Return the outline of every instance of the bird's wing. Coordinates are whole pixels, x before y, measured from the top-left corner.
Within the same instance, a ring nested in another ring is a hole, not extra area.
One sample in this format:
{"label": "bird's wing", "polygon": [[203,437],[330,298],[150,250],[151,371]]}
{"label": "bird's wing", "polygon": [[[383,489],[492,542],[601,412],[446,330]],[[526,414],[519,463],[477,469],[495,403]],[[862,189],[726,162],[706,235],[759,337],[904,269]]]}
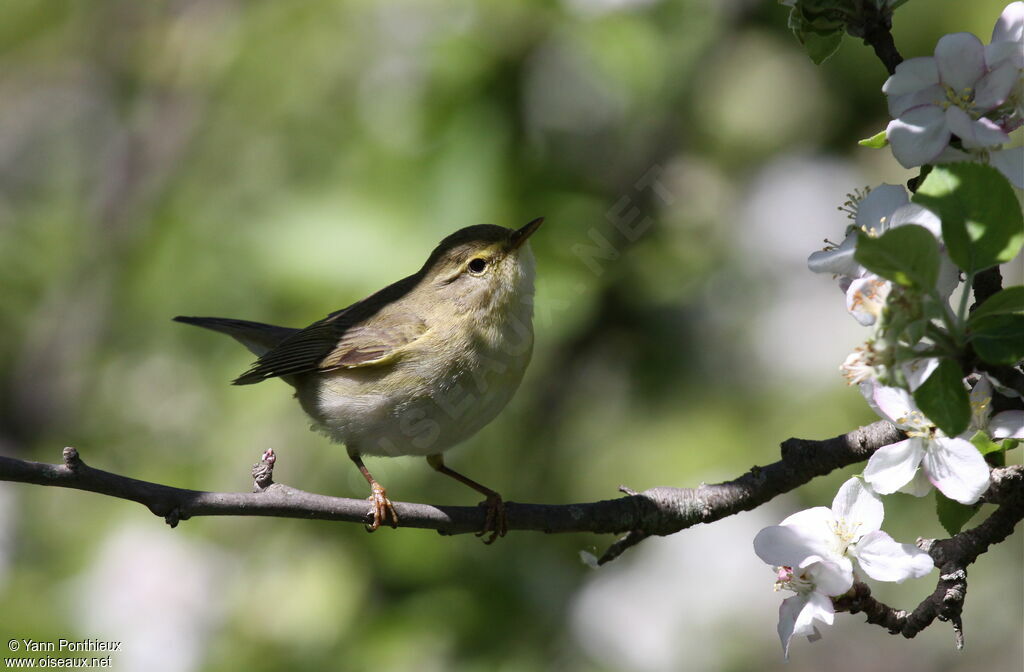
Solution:
{"label": "bird's wing", "polygon": [[420,338],[428,326],[414,315],[389,313],[386,320],[373,319],[353,324],[347,310],[335,313],[289,337],[258,359],[251,369],[235,380],[235,384],[253,384],[272,377],[288,376],[317,371],[322,372],[345,368],[365,367],[387,363],[393,359],[410,344]]}
{"label": "bird's wing", "polygon": [[427,331],[427,325],[421,320],[412,315],[391,315],[387,325],[371,324],[353,327],[347,330],[334,349],[321,360],[318,368],[322,371],[328,371],[340,368],[353,368],[386,363],[395,357],[407,346],[420,338]]}

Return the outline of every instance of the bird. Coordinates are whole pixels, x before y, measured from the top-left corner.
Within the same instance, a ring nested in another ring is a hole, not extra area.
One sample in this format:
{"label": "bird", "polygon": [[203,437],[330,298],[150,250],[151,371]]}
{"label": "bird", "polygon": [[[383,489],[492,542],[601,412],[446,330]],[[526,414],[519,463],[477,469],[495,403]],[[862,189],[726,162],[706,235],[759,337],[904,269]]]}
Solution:
{"label": "bird", "polygon": [[485,522],[478,534],[488,544],[507,533],[507,513],[501,494],[446,466],[443,453],[473,436],[497,416],[517,391],[532,355],[535,260],[528,241],[545,220],[540,217],[515,230],[491,224],[468,225],[443,238],[418,271],[301,329],[230,318],[178,316],[173,320],[230,335],[258,357],[251,367],[232,382],[236,385],[250,385],[276,377],[294,387],[297,400],[318,430],[342,446],[370,486],[367,531],[375,531],[384,523],[397,527],[399,518],[386,490],[364,465],[363,456],[423,456],[431,467],[484,495]]}

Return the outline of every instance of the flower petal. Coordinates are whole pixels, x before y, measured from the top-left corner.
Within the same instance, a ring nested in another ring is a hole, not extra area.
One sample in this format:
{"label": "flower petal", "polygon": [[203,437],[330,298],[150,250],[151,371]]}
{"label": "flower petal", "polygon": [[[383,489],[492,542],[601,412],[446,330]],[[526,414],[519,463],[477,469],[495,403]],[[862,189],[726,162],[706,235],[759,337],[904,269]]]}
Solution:
{"label": "flower petal", "polygon": [[918,468],[915,472],[913,478],[903,486],[896,491],[916,497],[923,497],[931,492],[933,488],[932,483],[928,480],[927,476],[922,468]]}
{"label": "flower petal", "polygon": [[932,162],[948,144],[951,134],[946,122],[945,112],[937,105],[922,105],[907,110],[898,118],[891,121],[887,127],[887,137],[892,147],[893,154],[903,167],[909,168]]}
{"label": "flower petal", "polygon": [[784,563],[794,566],[807,566],[807,558],[813,555],[823,559],[827,558],[835,561],[839,561],[833,549],[835,545],[835,518],[829,508],[819,506],[794,513],[783,520],[779,525],[792,531],[793,535],[788,538],[790,542],[795,544],[794,550],[799,549],[798,553],[803,553],[803,557],[794,563]]}
{"label": "flower petal", "polygon": [[1018,0],[1006,6],[995,24],[991,37],[991,42],[1008,41],[1017,43],[1024,41],[1024,2]]}
{"label": "flower petal", "polygon": [[929,209],[915,203],[911,203],[897,209],[892,215],[890,219],[890,228],[910,224],[916,224],[927,228],[941,242],[942,238],[941,225],[941,221],[939,217]]}
{"label": "flower petal", "polygon": [[947,126],[950,131],[960,137],[965,148],[978,148],[998,146],[1007,142],[1011,139],[995,122],[986,118],[981,118],[974,120],[963,110],[957,107],[951,106],[945,112]]}
{"label": "flower petal", "polygon": [[976,159],[976,154],[967,152],[956,148],[947,146],[935,160],[934,163],[950,163],[972,161]]}
{"label": "flower petal", "polygon": [[935,569],[933,561],[929,554],[912,545],[898,543],[883,531],[877,530],[864,536],[853,549],[853,554],[857,559],[860,566],[869,577],[879,581],[902,582],[909,578],[920,578]]}
{"label": "flower petal", "polygon": [[1014,399],[1024,397],[1024,394],[1007,385],[1005,380],[1000,380],[1000,377],[988,371],[985,375],[999,394]]}
{"label": "flower petal", "polygon": [[847,311],[863,326],[870,326],[874,324],[882,313],[891,287],[890,282],[873,274],[868,274],[863,277],[852,280],[846,292]]}
{"label": "flower petal", "polygon": [[1024,411],[1016,410],[1010,410],[1001,412],[992,417],[988,425],[989,432],[994,439],[1003,439],[1007,438],[1020,439],[1024,439]]}
{"label": "flower petal", "polygon": [[901,388],[885,386],[873,381],[867,381],[860,386],[861,392],[870,407],[883,418],[897,424],[902,429],[915,428],[918,426],[905,424],[910,418],[919,412],[910,394]]}
{"label": "flower petal", "polygon": [[943,253],[940,257],[939,277],[936,284],[936,288],[940,296],[944,300],[948,301],[954,291],[961,282],[961,275],[960,270],[951,260],[947,254]]}
{"label": "flower petal", "polygon": [[882,92],[888,96],[896,96],[914,92],[939,83],[939,76],[938,69],[935,59],[931,57],[917,57],[904,60],[898,64],[894,72],[883,85]]}
{"label": "flower petal", "polygon": [[809,596],[797,594],[785,599],[781,604],[779,610],[779,619],[777,630],[784,652],[784,657],[788,661],[789,648],[792,638],[797,634],[796,629],[797,620],[809,600]]}
{"label": "flower petal", "polygon": [[844,557],[841,563],[826,561],[821,561],[808,566],[804,572],[813,580],[818,592],[831,596],[836,596],[844,594],[852,587],[854,578],[852,564],[849,558]]}
{"label": "flower petal", "polygon": [[887,106],[890,117],[897,118],[910,109],[923,105],[931,105],[942,106],[947,100],[946,90],[940,84],[936,84],[913,92],[892,96],[887,99]]}
{"label": "flower petal", "polygon": [[1024,147],[1009,148],[1011,149],[995,150],[990,152],[990,164],[998,170],[1018,189],[1024,189]]}
{"label": "flower petal", "polygon": [[940,359],[933,357],[908,360],[901,364],[901,368],[907,380],[907,384],[912,392],[922,385],[938,367]]}
{"label": "flower petal", "polygon": [[817,273],[828,273],[842,276],[859,277],[864,271],[862,266],[854,260],[857,238],[857,231],[852,231],[841,244],[834,249],[818,251],[811,254],[808,259],[808,266],[811,271]]}
{"label": "flower petal", "polygon": [[884,517],[884,509],[881,499],[874,491],[867,487],[861,479],[855,477],[848,480],[841,486],[834,499],[832,506],[832,512],[835,518],[846,522],[848,529],[855,529],[858,537],[879,529]]}
{"label": "flower petal", "polygon": [[946,496],[964,504],[974,504],[989,486],[989,468],[984,458],[975,446],[965,439],[957,438],[938,438],[929,441],[921,464],[931,482]]}
{"label": "flower petal", "polygon": [[[830,599],[825,595],[816,591],[810,594],[807,607],[804,611],[811,611],[809,615],[810,619],[821,621],[827,625],[832,625],[834,621],[834,607]],[[801,617],[797,623],[803,620]]]}
{"label": "flower petal", "polygon": [[971,390],[969,396],[970,403],[972,411],[972,426],[978,430],[983,430],[987,427],[991,413],[992,389],[992,385],[986,376],[982,375]]}
{"label": "flower petal", "polygon": [[838,595],[848,591],[852,585],[854,578],[852,559],[846,555],[840,556],[831,551],[828,557],[816,555],[809,556],[797,567],[811,578],[819,590],[825,591],[831,595]]}
{"label": "flower petal", "polygon": [[935,56],[940,82],[949,85],[958,93],[974,87],[985,72],[984,47],[979,39],[971,33],[961,32],[945,35],[939,39],[935,49]]}
{"label": "flower petal", "polygon": [[[755,537],[753,544],[755,553],[766,563],[773,566],[800,567],[808,557],[815,556],[824,558],[831,554],[828,543],[835,536],[831,532],[826,536],[809,533],[803,528],[785,525],[763,528]],[[831,512],[823,507],[818,507],[827,512],[831,518]]]}
{"label": "flower petal", "polygon": [[985,59],[990,68],[998,66],[1006,62],[1013,64],[1018,68],[1024,67],[1024,54],[1020,48],[1019,44],[1010,42],[995,42],[985,46]]}
{"label": "flower petal", "polygon": [[880,234],[889,228],[889,220],[894,211],[910,202],[905,187],[884,183],[871,190],[869,194],[857,205],[855,220],[857,228],[869,231],[875,230]]}
{"label": "flower petal", "polygon": [[1006,101],[1017,82],[1020,75],[1019,67],[1008,59],[984,75],[978,83],[974,95],[973,105],[981,112],[986,112],[997,107]]}
{"label": "flower petal", "polygon": [[986,376],[982,375],[972,389],[969,395],[970,400],[972,404],[988,404],[991,400],[993,387],[991,382]]}
{"label": "flower petal", "polygon": [[808,533],[824,537],[831,530],[835,519],[830,509],[822,506],[819,506],[797,512],[789,516],[782,521],[780,525],[806,529]]}
{"label": "flower petal", "polygon": [[779,616],[778,633],[784,650],[784,654],[787,660],[791,640],[796,636],[803,635],[813,640],[820,637],[814,625],[815,619],[831,626],[834,621],[834,608],[829,598],[817,592],[812,592],[804,595],[795,595],[783,601],[780,607]]}
{"label": "flower petal", "polygon": [[878,494],[891,494],[912,479],[917,468],[925,454],[922,438],[911,438],[903,441],[880,448],[870,457],[864,472],[864,478]]}

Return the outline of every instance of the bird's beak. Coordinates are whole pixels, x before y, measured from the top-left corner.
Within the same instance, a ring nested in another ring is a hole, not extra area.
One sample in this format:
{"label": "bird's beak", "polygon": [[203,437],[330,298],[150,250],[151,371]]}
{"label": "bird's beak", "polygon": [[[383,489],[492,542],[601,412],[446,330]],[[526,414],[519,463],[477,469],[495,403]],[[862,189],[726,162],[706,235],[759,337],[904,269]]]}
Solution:
{"label": "bird's beak", "polygon": [[510,250],[516,250],[522,246],[525,242],[540,226],[545,221],[542,216],[531,221],[521,228],[513,232],[510,239]]}

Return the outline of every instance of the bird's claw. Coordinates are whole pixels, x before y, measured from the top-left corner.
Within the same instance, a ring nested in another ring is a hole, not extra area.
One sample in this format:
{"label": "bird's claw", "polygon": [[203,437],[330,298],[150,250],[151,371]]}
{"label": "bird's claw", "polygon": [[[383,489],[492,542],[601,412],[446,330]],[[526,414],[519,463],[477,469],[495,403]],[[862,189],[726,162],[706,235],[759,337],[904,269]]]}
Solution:
{"label": "bird's claw", "polygon": [[493,495],[489,495],[485,501],[480,503],[480,506],[486,507],[487,512],[484,526],[480,531],[476,533],[476,537],[483,537],[489,535],[484,540],[484,544],[491,544],[499,537],[504,537],[508,531],[507,514],[505,504],[500,495],[494,493]]}
{"label": "bird's claw", "polygon": [[390,518],[390,524],[393,528],[397,528],[399,520],[393,504],[387,496],[385,488],[378,483],[375,482],[371,484],[371,496],[368,498],[371,504],[371,511],[373,518],[373,522],[366,526],[367,531],[371,532],[375,531]]}

